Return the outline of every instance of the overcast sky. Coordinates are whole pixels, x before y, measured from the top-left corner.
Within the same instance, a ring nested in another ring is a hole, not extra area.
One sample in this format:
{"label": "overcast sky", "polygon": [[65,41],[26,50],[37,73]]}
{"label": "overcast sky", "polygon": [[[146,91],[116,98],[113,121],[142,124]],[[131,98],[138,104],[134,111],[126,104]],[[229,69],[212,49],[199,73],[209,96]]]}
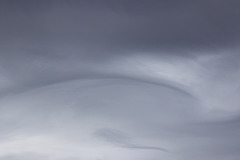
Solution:
{"label": "overcast sky", "polygon": [[240,65],[240,0],[234,0],[56,0],[0,0],[0,7],[0,160],[194,160],[240,160]]}

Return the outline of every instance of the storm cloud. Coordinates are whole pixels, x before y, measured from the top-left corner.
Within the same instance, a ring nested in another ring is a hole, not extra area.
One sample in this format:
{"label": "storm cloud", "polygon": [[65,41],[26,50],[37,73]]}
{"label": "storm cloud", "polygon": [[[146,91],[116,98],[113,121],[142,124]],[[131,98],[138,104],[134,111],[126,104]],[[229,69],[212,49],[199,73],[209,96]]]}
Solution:
{"label": "storm cloud", "polygon": [[0,136],[0,160],[113,160],[186,160],[190,159],[201,160],[238,160],[240,156],[240,107],[240,82],[240,56],[239,52],[240,32],[240,2],[236,0],[184,0],[180,1],[170,0],[60,0],[1,0],[0,5]]}

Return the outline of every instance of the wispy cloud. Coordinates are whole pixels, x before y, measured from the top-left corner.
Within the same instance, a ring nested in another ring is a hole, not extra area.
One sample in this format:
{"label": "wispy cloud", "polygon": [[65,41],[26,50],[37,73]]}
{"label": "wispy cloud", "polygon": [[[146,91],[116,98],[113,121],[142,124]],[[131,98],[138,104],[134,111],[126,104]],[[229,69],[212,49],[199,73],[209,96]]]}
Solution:
{"label": "wispy cloud", "polygon": [[144,145],[139,145],[132,142],[130,141],[134,141],[133,139],[129,137],[124,133],[118,130],[114,129],[107,128],[103,128],[98,130],[93,134],[96,136],[113,144],[118,146],[119,147],[127,148],[131,149],[135,149],[152,150],[156,150],[161,151],[168,152],[168,150],[164,148]]}

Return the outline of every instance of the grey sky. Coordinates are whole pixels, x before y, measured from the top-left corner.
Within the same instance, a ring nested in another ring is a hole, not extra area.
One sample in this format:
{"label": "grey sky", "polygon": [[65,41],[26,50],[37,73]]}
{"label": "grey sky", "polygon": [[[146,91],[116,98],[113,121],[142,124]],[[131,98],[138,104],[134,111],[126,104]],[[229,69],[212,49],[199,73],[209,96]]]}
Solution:
{"label": "grey sky", "polygon": [[240,60],[239,48],[240,36],[240,0],[234,0],[119,0],[21,0],[1,0],[0,5],[0,135],[0,160],[113,160],[192,160],[240,160],[240,128],[240,99]]}

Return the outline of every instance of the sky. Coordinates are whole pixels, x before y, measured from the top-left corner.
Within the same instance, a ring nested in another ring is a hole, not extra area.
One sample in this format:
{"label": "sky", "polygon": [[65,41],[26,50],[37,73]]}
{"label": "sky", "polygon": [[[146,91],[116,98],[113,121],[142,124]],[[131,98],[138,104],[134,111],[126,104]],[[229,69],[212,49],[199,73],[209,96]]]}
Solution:
{"label": "sky", "polygon": [[234,0],[84,0],[0,0],[0,138],[0,160],[133,160],[240,160],[240,155],[240,46],[240,0]]}

